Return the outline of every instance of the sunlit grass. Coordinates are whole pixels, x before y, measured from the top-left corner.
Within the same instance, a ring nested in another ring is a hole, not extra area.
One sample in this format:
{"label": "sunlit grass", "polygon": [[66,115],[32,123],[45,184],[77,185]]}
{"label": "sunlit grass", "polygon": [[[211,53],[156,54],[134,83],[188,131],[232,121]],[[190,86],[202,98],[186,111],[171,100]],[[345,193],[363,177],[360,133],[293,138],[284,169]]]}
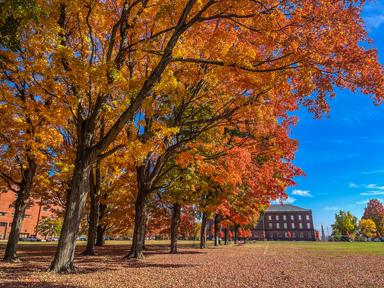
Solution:
{"label": "sunlit grass", "polygon": [[282,241],[268,241],[264,242],[257,242],[254,244],[248,246],[251,247],[254,245],[262,246],[267,245],[277,248],[290,249],[303,249],[311,251],[320,251],[333,253],[340,254],[348,253],[367,254],[377,254],[384,255],[384,242],[314,242],[294,241],[290,242]]}
{"label": "sunlit grass", "polygon": [[[384,242],[314,242],[294,241],[290,242],[282,241],[259,241],[255,242],[248,242],[242,247],[253,248],[260,248],[266,246],[273,249],[303,249],[307,251],[311,251],[322,252],[332,254],[345,254],[349,253],[366,254],[375,254],[384,255]],[[179,240],[178,245],[182,248],[183,246],[197,248],[199,247],[199,240]],[[146,240],[146,245],[167,246],[170,244],[170,240]],[[129,240],[107,240],[105,245],[120,245],[129,246],[132,242]],[[57,245],[57,242],[19,242],[19,245],[46,245],[53,246]],[[86,241],[77,241],[77,245],[82,246],[86,244]],[[6,241],[0,241],[0,247],[4,247],[6,245]],[[207,246],[212,247],[213,245],[213,241],[207,241]],[[234,245],[230,242],[230,246]],[[224,248],[224,245],[220,246]]]}

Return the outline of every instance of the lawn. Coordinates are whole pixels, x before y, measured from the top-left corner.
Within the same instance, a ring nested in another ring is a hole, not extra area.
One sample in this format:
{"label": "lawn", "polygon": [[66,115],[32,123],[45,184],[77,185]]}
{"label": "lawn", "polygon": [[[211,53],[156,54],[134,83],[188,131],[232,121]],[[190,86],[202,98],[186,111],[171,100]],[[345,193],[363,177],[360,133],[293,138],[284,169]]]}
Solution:
{"label": "lawn", "polygon": [[[195,248],[198,243],[193,241],[180,241],[180,253],[176,255],[167,254],[167,241],[148,241],[145,261],[125,261],[121,259],[129,249],[129,241],[110,241],[106,246],[97,249],[97,256],[89,257],[77,255],[75,261],[77,270],[74,274],[60,275],[45,272],[55,248],[54,244],[20,244],[20,255],[22,262],[16,263],[0,263],[0,287],[176,287],[340,287],[384,287],[384,243],[334,243],[312,242],[259,242],[251,244],[213,247],[203,250]],[[0,244],[0,258],[5,245]],[[83,248],[81,244],[76,252],[80,253]]]}

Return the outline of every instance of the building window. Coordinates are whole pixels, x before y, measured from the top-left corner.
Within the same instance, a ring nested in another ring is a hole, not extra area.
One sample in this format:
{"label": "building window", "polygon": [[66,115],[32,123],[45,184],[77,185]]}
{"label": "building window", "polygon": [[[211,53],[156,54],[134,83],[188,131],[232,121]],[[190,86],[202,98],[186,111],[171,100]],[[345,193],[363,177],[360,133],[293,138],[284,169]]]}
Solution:
{"label": "building window", "polygon": [[299,233],[299,238],[302,239],[304,238],[304,233],[302,232]]}
{"label": "building window", "polygon": [[270,228],[268,229],[272,229],[272,223],[269,223],[268,227]]}
{"label": "building window", "polygon": [[284,223],[284,229],[287,229],[287,223]]}
{"label": "building window", "polygon": [[294,232],[292,232],[292,238],[296,238],[296,233]]}
{"label": "building window", "polygon": [[268,220],[272,220],[272,218],[270,214],[268,217]]}
{"label": "building window", "polygon": [[301,223],[299,223],[299,229],[303,229],[303,224]]}
{"label": "building window", "polygon": [[278,223],[276,223],[276,228],[279,229],[280,229],[280,224]]}
{"label": "building window", "polygon": [[294,215],[292,215],[290,216],[291,220],[294,220]]}
{"label": "building window", "polygon": [[0,216],[5,216],[6,214],[6,212],[0,212]]}
{"label": "building window", "polygon": [[291,223],[291,228],[294,229],[295,229],[295,223]]}
{"label": "building window", "polygon": [[310,232],[308,232],[308,239],[312,239],[312,233]]}
{"label": "building window", "polygon": [[300,215],[298,215],[298,220],[302,220],[302,216]]}
{"label": "building window", "polygon": [[279,220],[279,216],[277,214],[275,217],[276,220]]}
{"label": "building window", "polygon": [[283,215],[283,220],[286,221],[287,219],[286,215]]}
{"label": "building window", "polygon": [[288,232],[285,232],[284,234],[284,238],[288,238]]}
{"label": "building window", "polygon": [[8,225],[7,224],[6,222],[0,222],[0,227],[4,227]]}
{"label": "building window", "polygon": [[309,223],[307,223],[307,229],[311,229],[311,224]]}
{"label": "building window", "polygon": [[306,215],[306,220],[310,220],[310,219],[309,215]]}

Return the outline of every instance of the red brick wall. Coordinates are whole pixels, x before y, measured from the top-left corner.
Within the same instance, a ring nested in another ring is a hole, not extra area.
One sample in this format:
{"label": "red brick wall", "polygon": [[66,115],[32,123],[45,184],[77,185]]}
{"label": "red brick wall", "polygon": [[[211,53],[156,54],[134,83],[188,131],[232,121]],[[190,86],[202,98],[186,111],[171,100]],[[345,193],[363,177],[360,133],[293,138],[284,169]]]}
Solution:
{"label": "red brick wall", "polygon": [[[34,200],[26,210],[25,217],[23,221],[20,233],[21,233],[21,237],[25,237],[35,235],[35,228],[40,220],[43,218],[52,216],[53,214],[47,206],[41,206],[39,201]],[[10,232],[14,209],[13,204],[16,198],[16,194],[13,192],[7,192],[5,193],[0,193],[0,240],[8,239],[8,236]]]}

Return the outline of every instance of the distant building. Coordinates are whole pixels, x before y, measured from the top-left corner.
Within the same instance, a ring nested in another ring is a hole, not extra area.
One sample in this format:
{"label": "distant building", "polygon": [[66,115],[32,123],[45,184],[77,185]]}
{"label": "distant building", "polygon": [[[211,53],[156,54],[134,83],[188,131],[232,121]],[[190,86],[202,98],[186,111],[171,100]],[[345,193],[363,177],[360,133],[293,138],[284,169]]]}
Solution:
{"label": "distant building", "polygon": [[316,238],[315,231],[313,225],[312,211],[310,209],[306,209],[289,204],[275,204],[277,205],[272,205],[264,212],[255,228],[253,230],[253,238],[257,240],[287,240],[310,241],[314,241]]}
{"label": "distant building", "polygon": [[[34,201],[26,210],[20,232],[20,238],[36,235],[35,229],[41,219],[52,216],[52,213],[49,207],[43,205],[38,201]],[[16,194],[13,192],[7,192],[3,193],[0,193],[0,240],[4,240],[8,239],[11,228],[14,213],[14,209],[13,204],[16,198]]]}

